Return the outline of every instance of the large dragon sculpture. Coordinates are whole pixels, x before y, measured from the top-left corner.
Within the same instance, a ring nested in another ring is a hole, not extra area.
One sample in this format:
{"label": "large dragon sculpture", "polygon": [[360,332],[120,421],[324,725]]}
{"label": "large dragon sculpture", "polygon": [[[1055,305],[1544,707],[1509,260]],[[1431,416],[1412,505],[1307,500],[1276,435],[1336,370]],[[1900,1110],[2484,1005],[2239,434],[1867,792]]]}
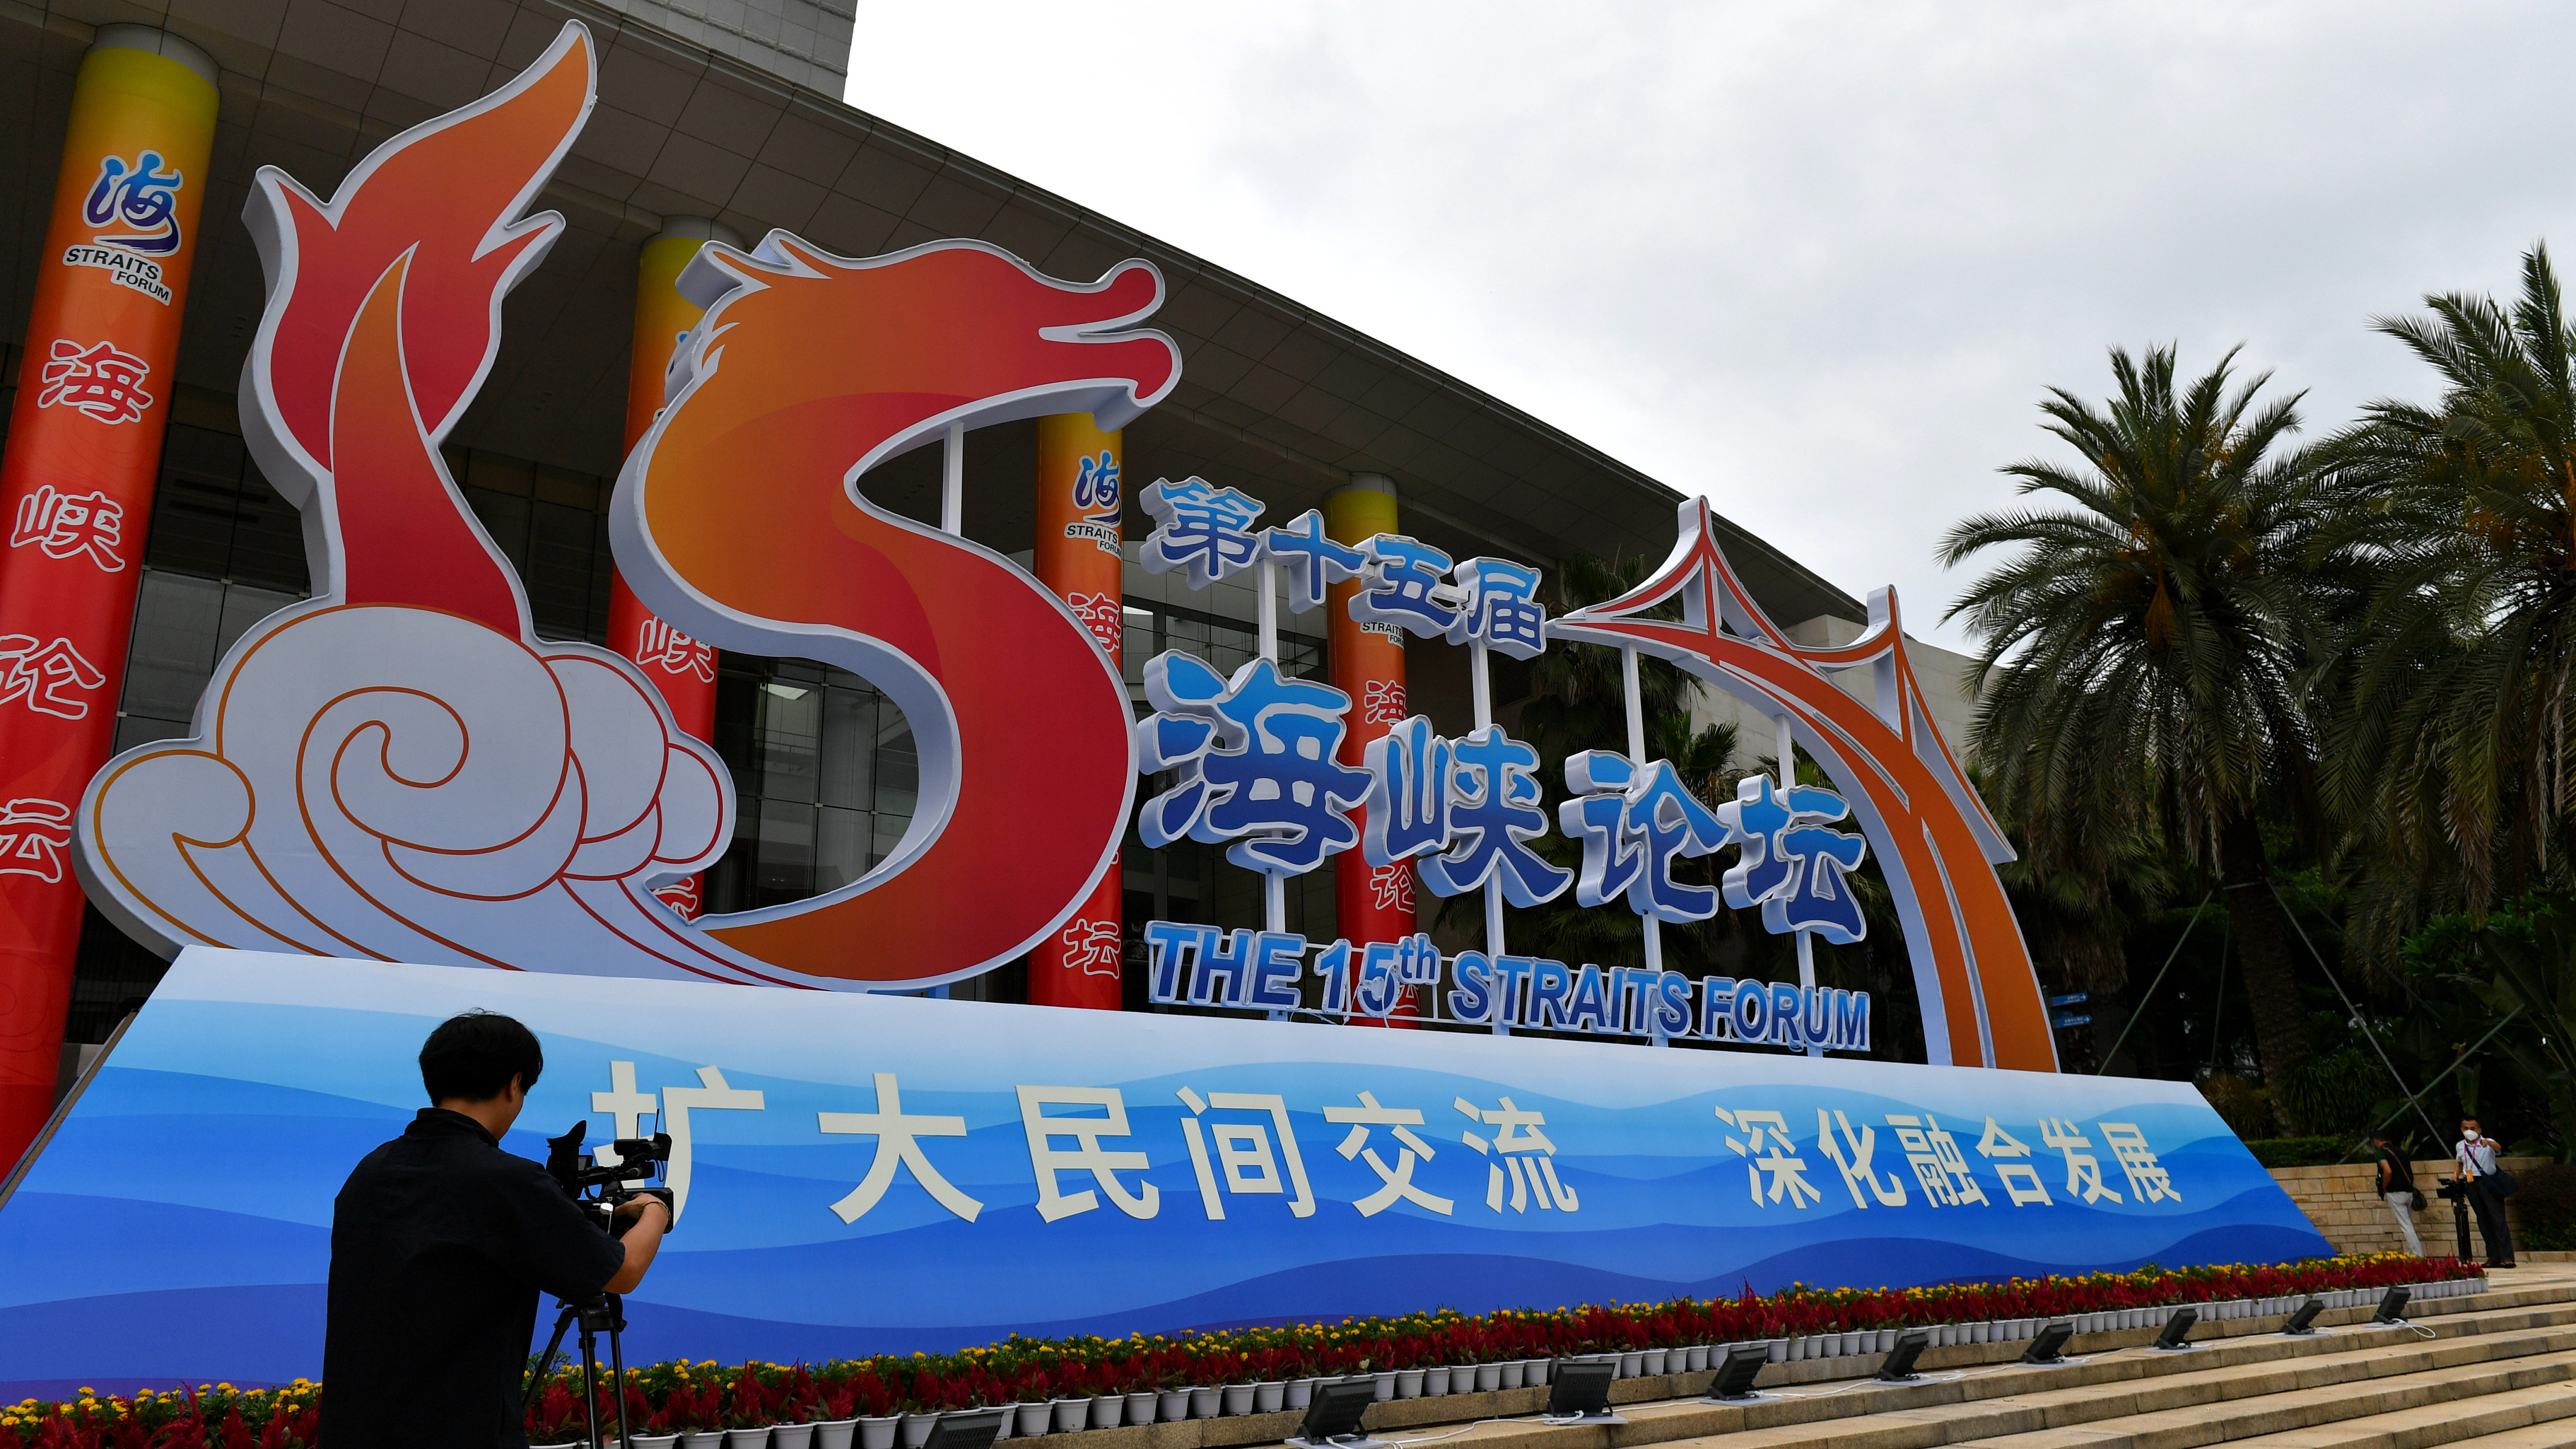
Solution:
{"label": "large dragon sculpture", "polygon": [[466,507],[437,449],[481,386],[499,346],[502,301],[564,230],[556,213],[526,214],[594,104],[595,43],[577,21],[505,89],[386,141],[324,203],[275,167],[262,169],[247,213],[271,292],[243,377],[245,435],[263,471],[301,511],[316,594],[250,630],[218,664],[187,737],[128,750],[97,773],[79,811],[79,866],[91,896],[129,932],[169,953],[191,943],[367,958],[861,989],[931,984],[989,969],[1056,931],[1109,865],[1135,788],[1126,693],[1085,626],[1025,574],[990,550],[873,507],[856,482],[874,463],[964,424],[1081,410],[1120,427],[1172,388],[1180,363],[1170,339],[1133,326],[1162,301],[1160,274],[1134,261],[1085,286],[1051,281],[989,246],[947,242],[858,263],[775,233],[753,253],[711,248],[688,280],[711,310],[673,367],[673,396],[621,477],[611,530],[623,570],[651,608],[719,647],[845,664],[883,687],[912,724],[923,760],[919,811],[892,855],[857,883],[791,906],[685,922],[649,892],[712,865],[733,838],[734,797],[721,760],[681,732],[641,672],[609,650],[536,638],[521,582]]}

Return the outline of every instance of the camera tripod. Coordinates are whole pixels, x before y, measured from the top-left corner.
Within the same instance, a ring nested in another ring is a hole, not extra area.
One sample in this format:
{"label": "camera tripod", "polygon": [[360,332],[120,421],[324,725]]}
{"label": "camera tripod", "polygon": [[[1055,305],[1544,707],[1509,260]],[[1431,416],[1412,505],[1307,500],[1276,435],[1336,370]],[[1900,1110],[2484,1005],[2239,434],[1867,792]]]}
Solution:
{"label": "camera tripod", "polygon": [[620,1295],[602,1292],[586,1300],[562,1299],[557,1320],[545,1352],[532,1373],[523,1403],[523,1415],[533,1408],[568,1330],[578,1323],[583,1375],[588,1449],[603,1449],[599,1408],[597,1337],[604,1330],[608,1336],[611,1376],[609,1391],[617,1412],[618,1432],[612,1443],[631,1449],[631,1431],[626,1419],[621,1336],[625,1323]]}
{"label": "camera tripod", "polygon": [[[635,1186],[634,1174],[643,1170],[658,1179],[671,1152],[671,1137],[658,1133],[651,1138],[619,1138],[609,1145],[610,1163],[602,1165],[595,1154],[582,1151],[587,1121],[576,1121],[564,1135],[549,1139],[548,1173],[599,1230],[618,1237],[617,1216],[622,1205],[640,1196],[658,1197],[676,1221],[676,1201],[665,1188]],[[522,1415],[533,1408],[568,1329],[579,1325],[589,1449],[602,1449],[598,1392],[597,1336],[602,1330],[608,1334],[612,1376],[610,1393],[616,1408],[619,1431],[615,1441],[623,1449],[632,1449],[631,1426],[627,1423],[621,1337],[626,1324],[620,1295],[603,1291],[581,1299],[563,1298],[554,1331],[526,1389]]]}
{"label": "camera tripod", "polygon": [[2450,1202],[2453,1211],[2457,1258],[2465,1263],[2471,1259],[2471,1214],[2467,1182],[2459,1178],[2443,1180],[2437,1190],[2437,1196]]}

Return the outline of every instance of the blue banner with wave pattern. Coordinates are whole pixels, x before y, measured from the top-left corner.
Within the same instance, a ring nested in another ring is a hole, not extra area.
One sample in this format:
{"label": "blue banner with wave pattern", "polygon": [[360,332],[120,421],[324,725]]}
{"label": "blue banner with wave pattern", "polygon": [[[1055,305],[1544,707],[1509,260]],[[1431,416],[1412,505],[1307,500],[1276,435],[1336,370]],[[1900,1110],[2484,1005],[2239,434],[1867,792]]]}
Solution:
{"label": "blue banner with wave pattern", "polygon": [[587,1116],[592,1143],[656,1123],[686,1139],[682,1222],[629,1309],[628,1358],[798,1359],[957,1346],[1022,1333],[1159,1331],[1455,1306],[1465,1311],[1771,1290],[1792,1281],[1863,1286],[2322,1255],[2332,1250],[2189,1084],[1557,1041],[392,965],[194,949],[183,954],[0,1213],[0,1394],[227,1379],[240,1385],[318,1375],[332,1200],[350,1167],[423,1105],[415,1054],[436,1021],[476,1006],[516,1015],[542,1037],[547,1069],[505,1147],[542,1161],[544,1138]]}

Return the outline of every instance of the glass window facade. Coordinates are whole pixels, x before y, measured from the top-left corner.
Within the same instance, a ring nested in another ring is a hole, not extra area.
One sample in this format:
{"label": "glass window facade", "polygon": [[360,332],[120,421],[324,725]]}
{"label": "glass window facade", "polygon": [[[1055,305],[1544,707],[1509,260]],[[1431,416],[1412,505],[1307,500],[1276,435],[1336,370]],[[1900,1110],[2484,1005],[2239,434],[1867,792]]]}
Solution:
{"label": "glass window facade", "polygon": [[[1179,606],[1134,599],[1125,605],[1122,663],[1131,694],[1140,704],[1144,665],[1160,652],[1177,649],[1199,656],[1227,678],[1258,655],[1258,636],[1254,625]],[[1281,672],[1293,677],[1323,678],[1325,644],[1321,638],[1294,633],[1283,626],[1280,637]]]}
{"label": "glass window facade", "polygon": [[728,654],[721,657],[715,744],[731,770],[738,801],[735,841],[707,879],[705,898],[710,912],[731,912],[787,903],[852,883],[893,852],[915,815],[917,763],[910,729],[895,706],[854,674],[805,661],[764,659]]}

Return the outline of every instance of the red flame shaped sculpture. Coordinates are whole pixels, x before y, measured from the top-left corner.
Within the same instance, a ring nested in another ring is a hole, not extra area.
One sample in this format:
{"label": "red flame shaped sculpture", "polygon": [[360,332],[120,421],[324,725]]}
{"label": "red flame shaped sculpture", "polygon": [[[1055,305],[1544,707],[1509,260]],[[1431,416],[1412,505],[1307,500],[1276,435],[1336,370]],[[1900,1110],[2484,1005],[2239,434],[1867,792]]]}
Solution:
{"label": "red flame shaped sculpture", "polygon": [[192,737],[129,750],[94,778],[79,816],[80,868],[93,897],[130,932],[168,952],[192,942],[316,954],[862,989],[926,984],[989,970],[1057,930],[1109,865],[1135,788],[1126,691],[1078,619],[1004,558],[870,507],[851,486],[866,466],[949,426],[1084,408],[1117,427],[1170,390],[1180,367],[1170,340],[1134,326],[1162,300],[1160,274],[1131,262],[1089,286],[1055,282],[978,243],[946,243],[858,263],[776,234],[757,253],[703,258],[690,283],[715,303],[674,373],[686,384],[629,463],[614,521],[620,563],[646,602],[702,640],[843,663],[876,679],[907,713],[924,760],[920,809],[906,838],[868,877],[810,902],[685,923],[649,891],[711,865],[732,837],[733,792],[713,751],[682,734],[636,666],[606,650],[536,639],[521,583],[467,509],[437,450],[491,369],[504,299],[564,229],[554,213],[525,214],[591,109],[596,58],[588,31],[573,22],[535,65],[495,95],[388,140],[324,202],[268,167],[248,210],[272,295],[243,377],[248,439],[265,473],[303,511],[316,597],[260,623],[227,654],[199,704]]}

